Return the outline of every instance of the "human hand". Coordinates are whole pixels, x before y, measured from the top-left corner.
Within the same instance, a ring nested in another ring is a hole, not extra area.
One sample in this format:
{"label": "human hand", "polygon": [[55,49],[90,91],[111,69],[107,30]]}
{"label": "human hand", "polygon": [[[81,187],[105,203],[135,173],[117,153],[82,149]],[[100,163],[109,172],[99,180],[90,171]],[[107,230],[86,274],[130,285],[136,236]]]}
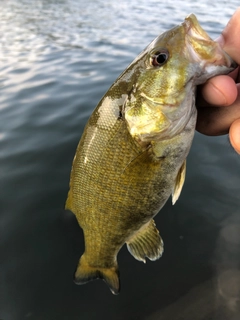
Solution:
{"label": "human hand", "polygon": [[[229,133],[230,142],[234,149],[240,154],[240,75],[240,66],[238,68],[228,75],[217,76],[208,80],[206,84],[198,88],[198,92],[196,104],[198,109],[197,130],[201,133],[208,135],[220,135]],[[240,6],[231,18],[221,35],[217,40],[223,48],[235,61],[239,66],[240,64]]]}

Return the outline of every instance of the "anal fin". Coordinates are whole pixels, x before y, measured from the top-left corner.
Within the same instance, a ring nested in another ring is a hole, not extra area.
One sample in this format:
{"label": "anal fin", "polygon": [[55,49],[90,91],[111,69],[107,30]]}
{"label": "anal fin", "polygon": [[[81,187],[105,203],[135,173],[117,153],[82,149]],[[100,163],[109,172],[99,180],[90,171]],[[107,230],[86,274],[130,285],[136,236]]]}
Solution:
{"label": "anal fin", "polygon": [[159,232],[156,227],[153,219],[151,219],[148,223],[144,225],[141,229],[132,236],[129,241],[126,242],[128,250],[132,254],[134,258],[140,261],[146,262],[145,258],[147,257],[149,259],[153,261],[158,259],[162,256],[163,250],[163,242],[161,237],[159,234]]}

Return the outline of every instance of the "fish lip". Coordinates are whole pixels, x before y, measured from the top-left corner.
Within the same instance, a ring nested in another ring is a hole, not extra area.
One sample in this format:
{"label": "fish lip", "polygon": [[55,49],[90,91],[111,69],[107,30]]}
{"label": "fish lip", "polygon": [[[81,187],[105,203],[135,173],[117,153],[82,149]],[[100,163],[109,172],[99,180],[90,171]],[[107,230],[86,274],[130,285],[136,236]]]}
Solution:
{"label": "fish lip", "polygon": [[227,54],[230,59],[231,63],[230,67],[228,68],[232,68],[230,69],[235,70],[238,66],[238,64]]}
{"label": "fish lip", "polygon": [[198,21],[196,16],[192,13],[191,14],[187,16],[182,24],[186,32],[189,36],[194,36],[195,39],[201,40],[205,40],[212,41],[212,40],[207,33],[201,26]]}
{"label": "fish lip", "polygon": [[[186,44],[188,48],[191,53],[191,57],[193,60],[205,65],[212,64],[221,66],[225,66],[228,70],[225,72],[230,72],[237,68],[238,64],[225,52],[222,45],[218,41],[214,41],[206,32],[201,26],[198,21],[194,13],[187,16],[182,24],[185,30],[187,36],[186,39]],[[194,48],[192,42],[196,41],[200,43],[204,46],[212,46],[212,54],[204,59]]]}
{"label": "fish lip", "polygon": [[227,67],[232,70],[229,71],[232,71],[238,67],[238,65],[225,51],[225,58],[227,62]]}
{"label": "fish lip", "polygon": [[225,51],[224,52],[223,43],[217,41],[217,40],[213,41],[218,44],[219,49],[223,51],[222,52],[224,55],[226,62],[227,62],[226,65],[230,70],[231,68],[230,72],[234,70],[238,67],[238,65],[229,54]]}
{"label": "fish lip", "polygon": [[238,65],[233,59],[232,62],[231,68],[235,69],[239,66]]}

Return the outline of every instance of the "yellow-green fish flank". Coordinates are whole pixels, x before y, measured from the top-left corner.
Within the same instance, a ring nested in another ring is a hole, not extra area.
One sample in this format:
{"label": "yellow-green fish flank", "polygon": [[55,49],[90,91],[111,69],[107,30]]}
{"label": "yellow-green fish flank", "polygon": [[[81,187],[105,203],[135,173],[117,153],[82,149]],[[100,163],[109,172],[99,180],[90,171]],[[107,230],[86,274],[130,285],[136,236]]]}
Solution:
{"label": "yellow-green fish flank", "polygon": [[182,24],[160,35],[139,55],[111,86],[91,115],[80,141],[74,158],[66,207],[74,213],[84,233],[85,251],[79,261],[75,276],[75,283],[82,284],[99,277],[105,280],[114,294],[119,292],[120,286],[117,256],[120,249],[126,243],[129,251],[136,259],[145,262],[146,257],[153,261],[160,258],[163,252],[163,243],[155,224],[153,218],[163,206],[171,194],[173,203],[178,199],[184,182],[186,169],[186,160],[194,135],[197,112],[195,106],[195,91],[196,85],[203,83],[212,76],[228,73],[237,66],[228,55],[221,49],[220,45],[212,40],[201,27],[194,15],[189,15]]}

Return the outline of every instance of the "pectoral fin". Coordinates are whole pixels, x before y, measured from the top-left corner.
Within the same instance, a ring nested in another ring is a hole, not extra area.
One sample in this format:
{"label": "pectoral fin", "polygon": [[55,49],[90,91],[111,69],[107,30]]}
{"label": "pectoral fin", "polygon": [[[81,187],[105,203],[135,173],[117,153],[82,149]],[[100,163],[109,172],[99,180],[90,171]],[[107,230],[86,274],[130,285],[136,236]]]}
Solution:
{"label": "pectoral fin", "polygon": [[174,205],[176,201],[177,201],[179,197],[185,180],[186,170],[186,160],[185,160],[182,165],[180,169],[176,178],[176,180],[172,194],[172,204]]}
{"label": "pectoral fin", "polygon": [[151,219],[148,223],[143,226],[136,234],[134,234],[130,240],[125,243],[127,243],[127,247],[129,251],[133,256],[136,259],[145,263],[146,261],[145,259],[146,257],[153,261],[161,257],[163,252],[163,242],[155,225],[155,223],[153,219]]}

